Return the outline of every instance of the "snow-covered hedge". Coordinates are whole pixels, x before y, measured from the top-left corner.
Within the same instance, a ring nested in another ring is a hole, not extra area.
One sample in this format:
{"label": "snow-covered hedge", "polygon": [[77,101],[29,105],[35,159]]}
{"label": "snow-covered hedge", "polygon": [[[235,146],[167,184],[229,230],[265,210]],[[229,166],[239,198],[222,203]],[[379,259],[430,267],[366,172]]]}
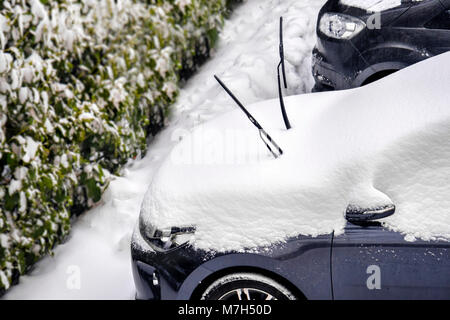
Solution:
{"label": "snow-covered hedge", "polygon": [[163,126],[168,107],[177,97],[180,73],[194,68],[199,55],[206,54],[217,37],[229,0],[1,0],[0,8],[0,292],[10,286],[13,281],[41,256],[49,252],[69,232],[71,214],[80,212],[99,200],[111,173],[117,173],[121,165],[131,158],[139,156],[145,151],[147,133],[154,133]]}

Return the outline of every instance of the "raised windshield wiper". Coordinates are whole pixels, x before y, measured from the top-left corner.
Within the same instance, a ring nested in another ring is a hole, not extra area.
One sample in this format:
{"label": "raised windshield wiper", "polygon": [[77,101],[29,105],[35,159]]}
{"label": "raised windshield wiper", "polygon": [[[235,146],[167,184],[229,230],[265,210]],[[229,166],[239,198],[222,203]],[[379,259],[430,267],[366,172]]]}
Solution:
{"label": "raised windshield wiper", "polygon": [[288,131],[291,127],[285,108],[285,104],[284,103],[281,83],[280,70],[280,66],[282,73],[283,81],[285,89],[287,89],[287,84],[285,70],[284,48],[283,41],[283,18],[281,17],[280,16],[279,38],[280,36],[279,43],[279,49],[280,61],[277,68],[279,98],[282,115],[286,128]]}
{"label": "raised windshield wiper", "polygon": [[237,104],[240,108],[246,115],[254,126],[258,129],[260,137],[263,141],[268,149],[276,159],[283,154],[283,151],[267,133],[258,122],[242,104],[227,87],[215,74],[214,77],[222,87],[230,96]]}

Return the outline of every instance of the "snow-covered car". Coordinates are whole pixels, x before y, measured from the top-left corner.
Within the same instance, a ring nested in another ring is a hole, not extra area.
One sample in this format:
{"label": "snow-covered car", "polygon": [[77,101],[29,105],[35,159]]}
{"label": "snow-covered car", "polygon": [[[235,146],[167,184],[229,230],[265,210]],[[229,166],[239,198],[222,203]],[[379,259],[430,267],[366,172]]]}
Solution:
{"label": "snow-covered car", "polygon": [[262,101],[247,108],[284,151],[276,160],[259,140],[258,134],[241,111],[230,112],[199,126],[181,140],[161,166],[144,198],[138,223],[132,238],[132,266],[138,299],[221,299],[225,300],[282,299],[450,299],[450,89],[450,53],[444,53],[406,68],[379,81],[360,88],[286,97],[285,104],[293,129],[286,130],[280,115],[277,100]]}
{"label": "snow-covered car", "polygon": [[415,63],[450,50],[450,0],[422,0],[418,1],[404,0],[385,1],[375,0],[328,0],[319,13],[316,31],[317,35],[317,43],[313,51],[312,71],[315,81],[314,91],[319,91],[352,88],[367,84]]}

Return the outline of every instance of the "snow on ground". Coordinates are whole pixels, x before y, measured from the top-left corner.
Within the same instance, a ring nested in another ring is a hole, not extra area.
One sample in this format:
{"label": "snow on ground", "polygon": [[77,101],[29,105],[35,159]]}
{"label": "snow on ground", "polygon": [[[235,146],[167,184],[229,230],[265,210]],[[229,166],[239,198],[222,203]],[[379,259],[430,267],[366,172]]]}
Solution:
{"label": "snow on ground", "polygon": [[[235,110],[200,126],[173,149],[171,156],[160,168],[145,198],[143,208],[144,220],[162,230],[168,227],[197,226],[190,242],[197,248],[220,251],[239,250],[268,245],[299,234],[315,236],[333,232],[341,234],[346,223],[344,213],[348,204],[366,209],[379,208],[393,203],[398,207],[394,216],[384,220],[390,228],[405,233],[408,239],[421,238],[426,240],[439,238],[450,239],[450,181],[450,143],[448,139],[450,131],[450,93],[447,88],[450,81],[450,52],[414,65],[371,85],[351,90],[305,95],[291,96],[284,101],[293,127],[290,131],[284,129],[277,100],[264,101],[248,107],[250,112],[272,136],[285,152],[280,158],[274,159],[258,139],[257,131],[239,109]],[[245,148],[236,148],[236,141],[229,138],[233,132],[237,138],[250,144]]]}
{"label": "snow on ground", "polygon": [[112,182],[102,198],[102,203],[82,216],[74,223],[71,235],[67,242],[57,247],[53,257],[47,257],[38,262],[31,273],[20,278],[20,284],[14,287],[5,295],[4,299],[132,299],[134,295],[134,286],[131,273],[129,248],[132,231],[138,217],[141,202],[156,170],[178,140],[178,136],[197,125],[235,107],[213,78],[213,74],[217,73],[246,104],[271,98],[277,97],[276,66],[278,62],[278,19],[282,14],[285,24],[285,51],[287,62],[288,94],[303,93],[309,91],[313,84],[310,72],[311,51],[315,41],[316,16],[325,0],[249,0],[236,9],[221,34],[216,54],[186,85],[182,91],[178,102],[174,107],[169,125],[149,144],[149,151],[143,159],[132,162],[124,171],[122,177],[118,177]]}

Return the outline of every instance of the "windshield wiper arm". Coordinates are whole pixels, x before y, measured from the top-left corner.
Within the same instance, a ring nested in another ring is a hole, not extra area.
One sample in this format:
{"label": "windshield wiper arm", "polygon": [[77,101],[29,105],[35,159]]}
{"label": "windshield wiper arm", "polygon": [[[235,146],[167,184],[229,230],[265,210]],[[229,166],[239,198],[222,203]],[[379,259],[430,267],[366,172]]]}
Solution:
{"label": "windshield wiper arm", "polygon": [[262,127],[259,123],[250,113],[237,98],[219,78],[215,74],[214,77],[222,87],[230,96],[236,103],[240,108],[246,115],[254,126],[259,130],[259,134],[261,138],[270,152],[271,152],[274,157],[277,158],[283,154],[283,151],[270,136]]}
{"label": "windshield wiper arm", "polygon": [[279,36],[279,49],[280,61],[277,68],[278,84],[280,106],[284,123],[288,131],[291,127],[288,116],[286,112],[284,101],[283,97],[282,88],[280,73],[280,66],[285,90],[287,89],[287,85],[285,67],[284,49],[283,38],[283,19],[284,18],[280,17]]}

